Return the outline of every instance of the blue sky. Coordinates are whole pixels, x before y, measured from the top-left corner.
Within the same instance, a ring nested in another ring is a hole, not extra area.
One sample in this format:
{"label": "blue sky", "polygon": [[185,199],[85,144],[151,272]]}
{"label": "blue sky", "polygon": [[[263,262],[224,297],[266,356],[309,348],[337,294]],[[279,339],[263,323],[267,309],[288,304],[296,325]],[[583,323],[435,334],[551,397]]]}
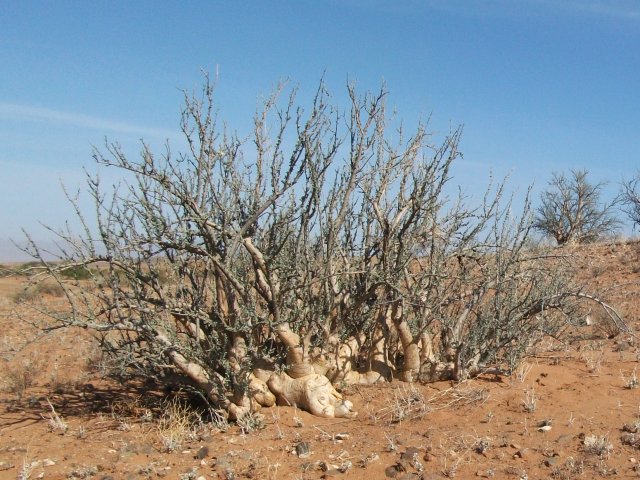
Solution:
{"label": "blue sky", "polygon": [[0,260],[14,259],[7,239],[22,240],[22,226],[44,241],[48,235],[37,222],[58,226],[73,216],[60,187],[61,180],[71,191],[82,187],[83,167],[93,170],[92,145],[102,146],[105,137],[118,141],[132,154],[138,151],[141,137],[159,149],[166,139],[180,146],[178,123],[182,89],[195,89],[202,83],[201,69],[220,72],[217,92],[221,116],[233,127],[245,132],[258,101],[283,77],[300,86],[303,102],[324,74],[336,101],[343,104],[346,81],[355,81],[361,90],[374,89],[384,80],[390,92],[389,101],[409,126],[430,114],[431,128],[439,139],[453,126],[464,123],[463,158],[456,167],[454,180],[471,193],[483,191],[491,172],[498,177],[510,174],[510,188],[522,192],[534,181],[538,193],[554,171],[587,167],[594,181],[607,180],[613,184],[637,172],[640,149],[640,3],[635,0],[392,0],[188,1],[57,1],[6,1],[0,11],[0,173]]}

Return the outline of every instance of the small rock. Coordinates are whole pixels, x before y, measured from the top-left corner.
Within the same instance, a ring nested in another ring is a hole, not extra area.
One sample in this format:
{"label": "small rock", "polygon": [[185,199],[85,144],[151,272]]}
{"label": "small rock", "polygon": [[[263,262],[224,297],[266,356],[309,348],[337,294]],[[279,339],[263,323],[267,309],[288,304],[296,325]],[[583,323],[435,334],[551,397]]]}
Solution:
{"label": "small rock", "polygon": [[306,442],[302,441],[297,443],[295,449],[296,455],[300,458],[307,458],[309,457],[311,453],[310,446],[309,442]]}
{"label": "small rock", "polygon": [[482,478],[490,478],[494,476],[495,474],[493,470],[491,469],[487,469],[489,470],[479,470],[476,472],[476,476]]}
{"label": "small rock", "polygon": [[42,461],[42,465],[43,467],[47,467],[56,465],[56,463],[52,460],[47,458]]}
{"label": "small rock", "polygon": [[385,475],[389,478],[394,478],[398,477],[399,474],[405,471],[404,467],[400,464],[395,464],[390,466],[385,469]]}
{"label": "small rock", "polygon": [[567,434],[563,434],[565,435],[560,435],[556,441],[556,443],[560,444],[561,445],[570,443],[573,439],[574,438],[573,435]]}
{"label": "small rock", "polygon": [[538,428],[539,433],[540,432],[547,432],[551,430],[552,428],[552,426],[550,425],[544,425]]}
{"label": "small rock", "polygon": [[408,447],[405,451],[405,452],[401,454],[400,459],[406,461],[411,462],[418,458],[419,451],[420,450],[414,447]]}
{"label": "small rock", "polygon": [[13,468],[13,465],[8,462],[4,461],[0,461],[0,471],[8,470],[9,469]]}
{"label": "small rock", "polygon": [[206,480],[206,477],[204,476],[200,476],[195,480]]}
{"label": "small rock", "polygon": [[551,467],[557,464],[558,458],[556,457],[551,457],[544,460],[546,461],[543,462],[545,466],[550,467]]}
{"label": "small rock", "polygon": [[514,454],[514,458],[525,458],[525,457],[528,453],[528,448],[523,448],[519,450]]}

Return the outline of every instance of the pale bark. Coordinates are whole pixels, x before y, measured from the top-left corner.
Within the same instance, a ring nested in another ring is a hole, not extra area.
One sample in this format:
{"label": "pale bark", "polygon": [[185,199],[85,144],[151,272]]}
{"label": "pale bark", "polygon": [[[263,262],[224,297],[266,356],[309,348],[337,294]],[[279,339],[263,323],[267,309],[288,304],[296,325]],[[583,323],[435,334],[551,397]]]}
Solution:
{"label": "pale bark", "polygon": [[325,376],[314,373],[294,379],[285,373],[273,374],[268,382],[269,389],[275,393],[279,405],[294,406],[307,411],[314,415],[331,418],[332,417],[354,418],[357,414],[353,409],[352,403],[344,399]]}

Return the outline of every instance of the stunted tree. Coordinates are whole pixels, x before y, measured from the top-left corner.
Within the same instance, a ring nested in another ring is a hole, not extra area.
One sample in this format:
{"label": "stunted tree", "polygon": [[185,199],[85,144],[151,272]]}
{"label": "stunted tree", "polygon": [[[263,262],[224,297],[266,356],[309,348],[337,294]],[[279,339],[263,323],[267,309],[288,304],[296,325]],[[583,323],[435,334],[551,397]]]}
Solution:
{"label": "stunted tree", "polygon": [[614,213],[614,207],[619,202],[616,198],[608,204],[601,199],[605,183],[591,183],[588,179],[588,170],[571,170],[569,177],[562,173],[554,173],[545,191],[541,194],[540,205],[537,209],[534,224],[535,229],[547,236],[554,238],[558,245],[587,243],[595,241],[606,235],[614,233],[619,229],[620,223]]}
{"label": "stunted tree", "polygon": [[[322,83],[307,110],[296,105],[296,92],[279,88],[257,111],[250,143],[221,125],[215,113],[213,85],[207,80],[200,95],[186,95],[181,125],[189,149],[185,152],[155,154],[144,144],[139,158],[131,159],[115,144],[108,144],[104,153],[94,153],[97,164],[123,171],[122,185],[104,189],[99,177],[88,175],[86,187],[94,200],[97,231],[74,200],[84,230],[79,234],[60,230],[61,262],[50,262],[33,241],[29,250],[66,290],[69,309],[43,309],[48,319],[46,329],[80,326],[97,334],[103,350],[122,372],[165,380],[168,372],[234,418],[276,403],[295,405],[322,416],[354,416],[351,405],[333,385],[399,380],[461,379],[487,370],[508,371],[543,335],[556,333],[572,310],[577,292],[543,253],[525,248],[531,226],[527,200],[524,214],[514,217],[501,185],[488,189],[483,204],[469,209],[461,195],[450,197],[450,167],[458,156],[459,128],[435,144],[422,123],[408,134],[402,125],[394,129],[385,108],[386,90],[360,95],[349,86],[350,104],[345,111],[332,106]],[[76,284],[64,280],[65,269],[86,267],[92,279]]]}
{"label": "stunted tree", "polygon": [[634,226],[640,225],[640,173],[638,173],[630,180],[622,182],[622,188],[621,201],[623,205],[623,209],[627,216],[632,221]]}

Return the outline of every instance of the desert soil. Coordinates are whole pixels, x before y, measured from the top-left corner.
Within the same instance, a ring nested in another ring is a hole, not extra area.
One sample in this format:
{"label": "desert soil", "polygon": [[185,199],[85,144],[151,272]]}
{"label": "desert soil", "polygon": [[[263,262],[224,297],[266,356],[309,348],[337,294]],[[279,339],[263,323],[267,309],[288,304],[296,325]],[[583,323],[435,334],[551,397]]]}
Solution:
{"label": "desert soil", "polygon": [[[41,337],[19,320],[19,307],[14,300],[25,278],[0,278],[0,479],[71,478],[119,479],[159,478],[176,479],[301,479],[334,478],[402,479],[483,478],[506,479],[640,478],[640,381],[640,345],[634,334],[622,333],[612,337],[610,324],[594,310],[587,325],[574,332],[571,341],[547,340],[511,377],[486,376],[456,384],[448,382],[409,385],[397,382],[380,386],[349,388],[345,393],[360,414],[355,420],[321,419],[288,406],[266,409],[263,429],[257,421],[241,427],[208,422],[187,425],[179,403],[172,403],[163,393],[137,385],[124,385],[102,376],[97,348],[86,331],[58,331]],[[640,243],[631,241],[593,245],[572,250],[582,281],[618,309],[633,332],[640,332]]]}

